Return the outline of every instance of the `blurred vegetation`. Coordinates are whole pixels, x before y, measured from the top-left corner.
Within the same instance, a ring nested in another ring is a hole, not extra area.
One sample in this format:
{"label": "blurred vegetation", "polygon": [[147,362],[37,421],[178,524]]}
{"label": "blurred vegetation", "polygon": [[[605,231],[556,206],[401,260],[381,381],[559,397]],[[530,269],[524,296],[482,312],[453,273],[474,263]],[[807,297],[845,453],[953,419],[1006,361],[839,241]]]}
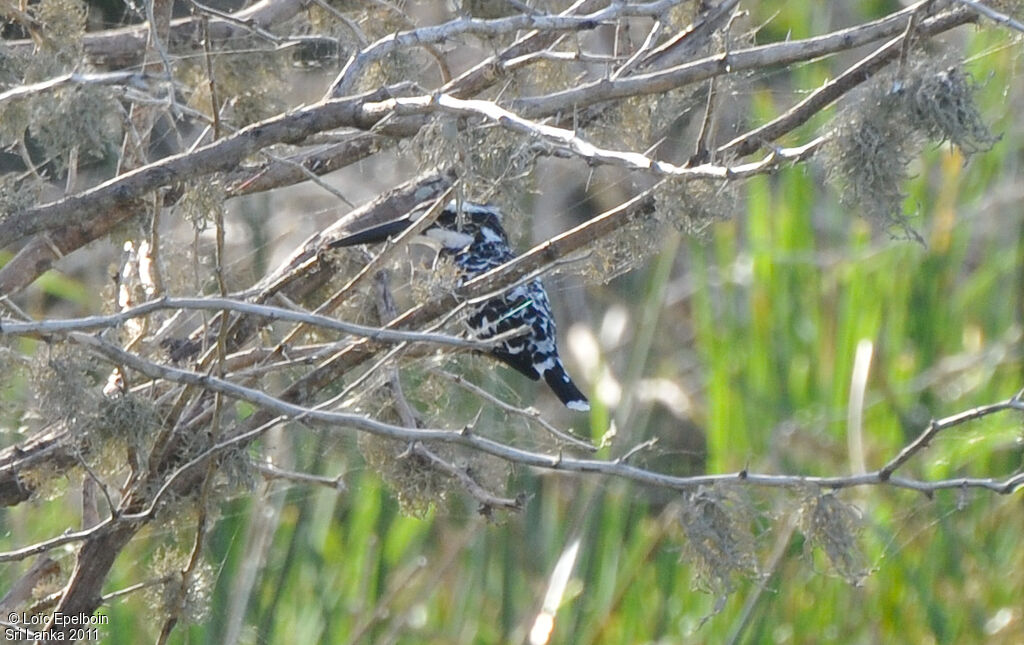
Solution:
{"label": "blurred vegetation", "polygon": [[[171,636],[172,643],[224,643],[233,612],[243,612],[242,643],[514,643],[528,638],[561,555],[579,538],[579,554],[554,618],[552,643],[1024,643],[1024,520],[1020,492],[1009,496],[952,490],[930,496],[883,486],[842,491],[703,490],[691,499],[614,480],[513,470],[510,489],[529,498],[523,513],[487,519],[457,493],[413,516],[401,512],[395,492],[361,457],[355,438],[288,428],[271,438],[276,450],[291,456],[296,470],[343,478],[345,491],[270,480],[222,506],[210,535],[192,623]],[[635,463],[678,475],[739,471],[818,475],[848,473],[861,456],[870,469],[882,465],[934,418],[1008,398],[1024,386],[1024,228],[1021,174],[1024,99],[1017,79],[1022,48],[1005,30],[960,32],[981,116],[1000,140],[968,161],[951,144],[922,143],[902,184],[899,227],[886,229],[832,187],[822,159],[739,185],[734,217],[703,220],[700,235],[647,236],[652,259],[608,284],[588,286],[589,309],[574,332],[595,337],[602,363],[624,390],[619,399],[596,395],[590,431],[599,440],[614,422],[617,448],[658,436],[659,443],[632,458]],[[1024,467],[1020,420],[1002,414],[955,428],[906,465],[907,473],[927,479],[1008,475]],[[185,514],[152,527],[124,551],[106,588],[111,592],[185,566],[195,518]],[[749,102],[753,121],[769,120],[840,69],[834,60],[824,60],[751,80],[731,90],[733,99]],[[0,549],[14,548],[56,534],[79,509],[57,492],[0,514]],[[833,5],[762,1],[751,18],[766,40],[819,33],[829,24]],[[125,645],[155,640],[158,593],[115,598],[100,610],[117,629],[103,629],[104,643]],[[862,456],[851,454],[847,417],[854,357],[863,340],[873,347],[863,418]],[[41,289],[52,299],[78,299],[84,288],[50,273]],[[0,567],[0,591],[19,577],[21,565]],[[896,2],[861,3],[866,16],[893,10]],[[466,358],[464,368],[487,379],[491,364]],[[25,398],[27,383],[15,380],[4,392],[5,399]],[[654,386],[659,381],[688,403],[674,406]],[[469,422],[477,410],[466,402],[451,418]],[[791,139],[805,142],[821,123],[813,121]],[[482,423],[513,423],[490,411]],[[70,567],[70,551],[53,555]],[[507,387],[531,387],[514,376]],[[424,374],[420,388],[438,387]],[[591,192],[616,191],[613,182]]]}

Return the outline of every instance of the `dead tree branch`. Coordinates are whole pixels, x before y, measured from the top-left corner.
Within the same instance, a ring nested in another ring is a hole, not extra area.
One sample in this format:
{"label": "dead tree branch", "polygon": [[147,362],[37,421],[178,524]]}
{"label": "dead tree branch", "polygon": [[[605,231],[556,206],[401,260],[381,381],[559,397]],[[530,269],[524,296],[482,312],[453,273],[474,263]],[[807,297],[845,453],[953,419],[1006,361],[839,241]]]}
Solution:
{"label": "dead tree branch", "polygon": [[[217,42],[227,41],[250,32],[255,28],[266,30],[295,16],[306,3],[302,0],[262,0],[227,17],[209,20],[209,37]],[[130,64],[136,62],[146,49],[149,35],[149,25],[145,23],[140,25],[85,34],[83,44],[86,56],[93,61],[108,64]],[[203,33],[201,16],[176,19],[171,22],[170,44],[172,52],[198,46]],[[37,45],[32,39],[5,42],[11,53],[29,56]]]}

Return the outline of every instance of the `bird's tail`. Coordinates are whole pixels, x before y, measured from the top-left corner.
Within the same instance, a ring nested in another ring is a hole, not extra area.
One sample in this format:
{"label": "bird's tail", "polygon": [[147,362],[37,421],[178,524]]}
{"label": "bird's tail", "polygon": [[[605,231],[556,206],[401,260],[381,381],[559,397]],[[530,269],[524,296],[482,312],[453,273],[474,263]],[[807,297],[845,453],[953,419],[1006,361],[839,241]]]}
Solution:
{"label": "bird's tail", "polygon": [[560,360],[556,360],[554,367],[546,370],[543,376],[545,381],[556,395],[568,408],[579,411],[590,411],[590,406],[588,400],[572,381],[566,372]]}

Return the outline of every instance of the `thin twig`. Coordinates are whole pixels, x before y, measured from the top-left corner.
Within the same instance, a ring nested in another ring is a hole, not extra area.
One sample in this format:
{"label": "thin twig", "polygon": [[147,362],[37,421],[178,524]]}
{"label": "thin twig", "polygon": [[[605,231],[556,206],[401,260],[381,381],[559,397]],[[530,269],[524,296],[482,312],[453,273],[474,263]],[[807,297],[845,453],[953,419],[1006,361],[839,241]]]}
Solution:
{"label": "thin twig", "polygon": [[702,15],[700,20],[689,26],[659,45],[639,62],[638,69],[650,68],[661,69],[679,64],[693,59],[697,52],[701,51],[710,40],[714,33],[730,21],[739,0],[724,0]]}
{"label": "thin twig", "polygon": [[[168,52],[164,44],[164,38],[169,35],[171,12],[172,8],[170,2],[164,2],[160,0],[144,0],[148,24],[147,56],[150,51],[156,51],[162,63],[165,80],[169,89],[167,93],[167,102],[173,114],[175,112],[176,104],[175,94],[173,90],[173,70]],[[155,10],[157,1],[160,1],[161,14],[157,17]]]}
{"label": "thin twig", "polygon": [[[260,37],[274,44],[282,43],[283,39],[248,20],[240,19],[231,14],[201,3],[196,0],[189,0],[190,4],[201,13],[200,22],[208,25],[210,15],[238,27],[247,32]],[[210,43],[209,26],[203,28],[204,47],[208,47]]]}
{"label": "thin twig", "polygon": [[118,70],[116,71],[88,73],[72,72],[38,82],[25,85],[19,85],[0,93],[0,104],[16,99],[27,98],[37,94],[48,92],[67,85],[89,86],[94,85],[131,85],[145,90],[148,86],[151,75],[144,71],[132,70]]}
{"label": "thin twig", "polygon": [[663,20],[660,18],[654,21],[644,41],[638,49],[620,66],[611,73],[610,78],[615,79],[630,74],[638,65],[641,59],[647,55],[654,46],[665,25]]}
{"label": "thin twig", "polygon": [[694,152],[687,165],[692,166],[713,161],[708,144],[713,127],[715,109],[717,94],[717,78],[711,78],[708,83],[708,88],[704,114],[696,143],[694,147]]}
{"label": "thin twig", "polygon": [[[80,453],[76,453],[76,457],[80,466],[84,469],[90,478],[101,491],[108,505],[108,514],[117,515],[117,507],[114,503],[111,496],[106,483],[102,481],[92,468],[85,460]],[[82,528],[90,528],[85,526]]]}
{"label": "thin twig", "polygon": [[347,16],[324,0],[312,0],[312,2],[343,24],[353,33],[360,47],[366,47],[369,43],[368,39],[363,31],[356,22],[347,17]]}
{"label": "thin twig", "polygon": [[658,437],[653,437],[634,446],[621,456],[616,459],[616,463],[627,463],[632,457],[641,452],[653,448],[659,441]]}
{"label": "thin twig", "polygon": [[512,33],[525,29],[556,31],[592,30],[605,22],[622,17],[645,16],[658,16],[677,4],[681,0],[657,0],[647,3],[615,3],[603,9],[584,15],[521,14],[490,20],[461,17],[442,24],[400,32],[386,36],[351,57],[333,83],[328,95],[336,98],[349,93],[367,66],[396,50],[406,47],[442,43],[463,34],[472,34],[486,37]]}
{"label": "thin twig", "polygon": [[137,583],[128,586],[103,595],[101,599],[101,604],[109,604],[111,601],[147,588],[159,585],[165,584],[178,575],[173,573],[153,578]]}
{"label": "thin twig", "polygon": [[485,489],[468,474],[464,468],[458,467],[443,459],[418,441],[411,444],[411,453],[427,460],[434,468],[457,480],[477,501],[483,509],[502,508],[516,511],[521,510],[525,500],[521,497],[511,498],[505,498],[494,495]]}
{"label": "thin twig", "polygon": [[[253,28],[265,29],[290,19],[302,10],[305,4],[302,0],[261,0],[230,15],[230,19],[218,18],[210,21],[210,38],[215,41],[227,41],[241,34],[251,32]],[[94,59],[103,59],[106,64],[135,62],[139,54],[146,49],[149,26],[145,23],[137,26],[88,32],[83,36],[81,44],[87,57]],[[198,15],[171,20],[168,42],[174,44],[175,50],[192,49],[201,35]],[[37,43],[31,39],[5,42],[5,47],[12,53],[31,55]]]}
{"label": "thin twig", "polygon": [[[213,136],[214,140],[220,139],[222,131],[218,94],[214,74],[210,40],[209,35],[209,19],[204,15],[201,22],[203,33],[203,44],[204,60],[207,78],[207,85],[209,90],[211,107]],[[194,5],[198,7],[203,7],[193,0]]]}
{"label": "thin twig", "polygon": [[835,78],[827,82],[782,115],[765,124],[739,136],[718,148],[716,152],[716,158],[741,157],[751,154],[770,142],[774,141],[810,120],[813,116],[855,87],[871,78],[888,64],[900,53],[905,42],[905,35],[891,40]]}
{"label": "thin twig", "polygon": [[922,15],[929,7],[931,3],[921,3],[915,12],[912,13],[908,19],[906,28],[901,37],[901,46],[899,60],[899,68],[901,73],[905,70],[908,57],[916,35],[916,29]]}
{"label": "thin twig", "polygon": [[352,209],[356,206],[339,190],[324,180],[316,173],[308,168],[304,163],[285,157],[280,156],[265,150],[261,153],[272,161],[284,165],[293,167],[307,179],[337,198]]}
{"label": "thin twig", "polygon": [[0,552],[0,562],[18,561],[34,555],[43,553],[64,545],[86,540],[114,522],[114,518],[111,516],[95,526],[79,531],[66,531],[60,535],[22,548],[5,552]]}
{"label": "thin twig", "polygon": [[901,450],[899,454],[883,466],[877,473],[883,480],[887,479],[899,468],[927,446],[940,432],[949,428],[999,412],[1010,409],[1024,411],[1024,402],[1015,396],[1007,401],[967,410],[945,418],[931,421],[926,429],[921,432],[913,441]]}
{"label": "thin twig", "polygon": [[[526,118],[535,118],[574,110],[610,100],[660,93],[717,76],[761,69],[771,65],[787,65],[844,51],[901,33],[905,30],[908,8],[874,22],[807,39],[768,44],[734,51],[726,55],[719,54],[667,69],[615,79],[604,79],[576,85],[572,88],[544,95],[520,98],[511,102],[511,109]],[[974,21],[975,17],[971,11],[964,9],[949,11],[921,23],[917,32],[924,36],[931,36]]]}
{"label": "thin twig", "polygon": [[595,452],[599,449],[590,442],[572,435],[559,429],[545,419],[537,409],[531,407],[527,408],[520,408],[500,399],[491,393],[469,381],[465,377],[437,368],[430,372],[452,382],[506,412],[520,416],[540,425],[546,431],[561,441],[591,453]]}
{"label": "thin twig", "polygon": [[289,481],[299,484],[313,484],[323,486],[338,492],[348,491],[343,479],[346,474],[342,473],[335,477],[330,477],[282,469],[268,462],[252,462],[252,467],[268,480],[282,480]]}
{"label": "thin twig", "polygon": [[1020,32],[1024,32],[1024,24],[1017,20],[1007,15],[997,11],[980,2],[973,0],[955,0],[968,7],[975,12],[1005,26]]}

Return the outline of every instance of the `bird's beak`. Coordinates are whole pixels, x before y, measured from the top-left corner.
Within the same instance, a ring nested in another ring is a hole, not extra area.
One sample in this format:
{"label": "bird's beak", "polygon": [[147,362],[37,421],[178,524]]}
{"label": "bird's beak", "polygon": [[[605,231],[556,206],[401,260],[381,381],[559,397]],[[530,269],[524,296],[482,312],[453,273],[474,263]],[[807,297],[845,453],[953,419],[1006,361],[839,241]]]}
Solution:
{"label": "bird's beak", "polygon": [[386,240],[391,236],[399,234],[410,226],[414,220],[408,216],[404,216],[395,220],[383,223],[338,239],[330,243],[330,248],[335,248],[382,242]]}

